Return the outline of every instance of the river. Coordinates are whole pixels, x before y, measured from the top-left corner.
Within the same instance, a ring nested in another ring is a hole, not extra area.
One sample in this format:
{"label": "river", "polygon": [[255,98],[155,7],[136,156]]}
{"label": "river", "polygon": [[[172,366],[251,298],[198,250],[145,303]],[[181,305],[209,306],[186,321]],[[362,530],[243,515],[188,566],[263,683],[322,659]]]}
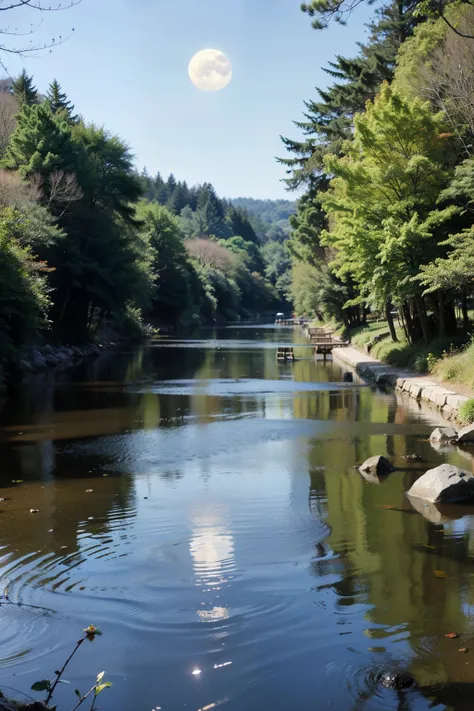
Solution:
{"label": "river", "polygon": [[[412,508],[404,493],[423,471],[446,460],[472,470],[471,455],[453,448],[433,449],[426,437],[441,420],[435,412],[362,383],[342,383],[342,369],[331,361],[315,360],[300,329],[242,324],[200,331],[191,339],[158,341],[137,351],[118,353],[57,376],[32,379],[0,411],[0,598],[0,686],[26,691],[61,665],[86,625],[98,624],[104,635],[82,646],[65,676],[72,684],[58,686],[59,711],[73,708],[75,687],[84,691],[101,670],[114,685],[99,698],[101,711],[202,710],[244,711],[426,709],[471,709],[474,689],[474,511],[461,508],[440,512],[432,507]],[[354,467],[375,453],[389,456],[398,469],[379,485],[365,480]],[[378,686],[377,674],[386,668],[409,670],[418,686],[402,693]],[[277,344],[297,343],[295,363],[276,363]],[[406,462],[404,454],[418,452],[426,462]],[[444,635],[455,630],[461,637],[452,641]]]}

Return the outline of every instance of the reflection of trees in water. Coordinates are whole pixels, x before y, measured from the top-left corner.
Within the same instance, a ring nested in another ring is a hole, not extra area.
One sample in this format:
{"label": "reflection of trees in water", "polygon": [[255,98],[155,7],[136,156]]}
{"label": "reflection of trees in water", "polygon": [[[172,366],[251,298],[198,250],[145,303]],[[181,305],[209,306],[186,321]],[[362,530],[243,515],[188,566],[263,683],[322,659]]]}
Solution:
{"label": "reflection of trees in water", "polygon": [[[316,550],[312,568],[316,578],[337,575],[338,581],[329,583],[337,595],[337,605],[364,604],[367,623],[366,637],[386,640],[387,652],[379,658],[387,664],[391,655],[396,655],[398,636],[406,636],[411,648],[410,659],[403,660],[412,670],[424,693],[433,693],[433,697],[458,709],[467,709],[465,690],[472,690],[474,671],[456,650],[461,646],[468,646],[473,630],[469,612],[474,601],[474,593],[471,583],[473,556],[472,519],[464,519],[465,531],[463,535],[449,535],[460,523],[439,525],[431,522],[412,510],[404,494],[423,467],[419,465],[407,466],[406,471],[394,472],[383,484],[368,484],[353,467],[371,455],[388,453],[397,462],[418,443],[412,435],[378,434],[333,442],[316,439],[309,453],[310,477],[310,504],[314,515],[325,520],[331,529],[327,544],[333,556],[324,555],[324,550]],[[335,419],[338,413],[344,418],[357,421],[400,423],[400,417],[390,398],[374,398],[368,391],[360,390],[345,401],[331,402],[331,394],[311,398],[313,416]],[[468,641],[458,644],[445,639],[444,634],[452,630],[465,633]],[[410,708],[416,697],[401,693],[398,708]],[[439,681],[450,682],[432,690],[433,675]],[[438,577],[440,569],[447,577]]]}

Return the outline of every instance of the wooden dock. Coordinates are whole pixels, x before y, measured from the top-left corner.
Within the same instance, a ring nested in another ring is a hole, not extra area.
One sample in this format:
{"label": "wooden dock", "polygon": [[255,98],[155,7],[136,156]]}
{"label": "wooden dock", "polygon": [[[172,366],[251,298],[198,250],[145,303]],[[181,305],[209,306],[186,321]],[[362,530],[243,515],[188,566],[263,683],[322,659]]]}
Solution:
{"label": "wooden dock", "polygon": [[304,330],[310,341],[315,347],[315,354],[321,354],[325,357],[332,352],[333,348],[344,347],[350,344],[344,341],[337,336],[334,336],[332,330],[325,327],[308,327]]}
{"label": "wooden dock", "polygon": [[295,360],[293,347],[279,347],[277,350],[277,360],[283,360],[285,361],[290,360],[294,361]]}
{"label": "wooden dock", "polygon": [[290,319],[276,319],[275,323],[276,325],[287,326],[304,326],[308,323],[308,319],[304,318],[292,318]]}

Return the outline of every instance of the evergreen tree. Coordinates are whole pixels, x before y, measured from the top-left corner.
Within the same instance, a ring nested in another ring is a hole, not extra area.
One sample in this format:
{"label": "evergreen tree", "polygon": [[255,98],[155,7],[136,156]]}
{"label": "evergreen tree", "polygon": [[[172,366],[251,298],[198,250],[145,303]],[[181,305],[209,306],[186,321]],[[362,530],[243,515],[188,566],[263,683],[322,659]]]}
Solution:
{"label": "evergreen tree", "polygon": [[13,93],[20,105],[26,104],[31,105],[38,103],[37,89],[33,84],[33,78],[28,75],[24,68],[19,77],[12,83]]}
{"label": "evergreen tree", "polygon": [[47,96],[51,109],[52,113],[55,114],[62,112],[67,119],[73,123],[77,122],[78,118],[74,114],[74,105],[67,99],[67,95],[63,92],[58,81],[55,79],[50,84]]}
{"label": "evergreen tree", "polygon": [[291,156],[277,160],[286,167],[287,176],[286,183],[291,190],[306,182],[312,189],[321,189],[320,178],[325,182],[323,158],[327,153],[341,155],[343,141],[351,137],[352,123],[355,115],[364,111],[366,102],[375,98],[383,81],[392,79],[398,50],[404,39],[412,33],[416,22],[413,16],[414,0],[392,0],[391,4],[378,11],[376,22],[369,25],[370,37],[367,45],[360,45],[359,55],[351,60],[340,56],[324,70],[337,81],[326,90],[318,89],[318,99],[305,102],[304,121],[295,121],[295,125],[304,133],[303,141],[282,137],[283,144]]}

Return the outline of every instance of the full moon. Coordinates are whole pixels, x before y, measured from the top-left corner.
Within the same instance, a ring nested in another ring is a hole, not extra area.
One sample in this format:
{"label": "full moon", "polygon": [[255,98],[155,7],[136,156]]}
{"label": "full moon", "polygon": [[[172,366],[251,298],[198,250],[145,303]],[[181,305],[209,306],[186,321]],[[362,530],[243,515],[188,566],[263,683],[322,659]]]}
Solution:
{"label": "full moon", "polygon": [[189,64],[188,72],[191,80],[196,87],[202,91],[215,92],[224,89],[230,83],[232,76],[232,66],[227,56],[218,50],[212,49],[204,49],[193,56]]}

